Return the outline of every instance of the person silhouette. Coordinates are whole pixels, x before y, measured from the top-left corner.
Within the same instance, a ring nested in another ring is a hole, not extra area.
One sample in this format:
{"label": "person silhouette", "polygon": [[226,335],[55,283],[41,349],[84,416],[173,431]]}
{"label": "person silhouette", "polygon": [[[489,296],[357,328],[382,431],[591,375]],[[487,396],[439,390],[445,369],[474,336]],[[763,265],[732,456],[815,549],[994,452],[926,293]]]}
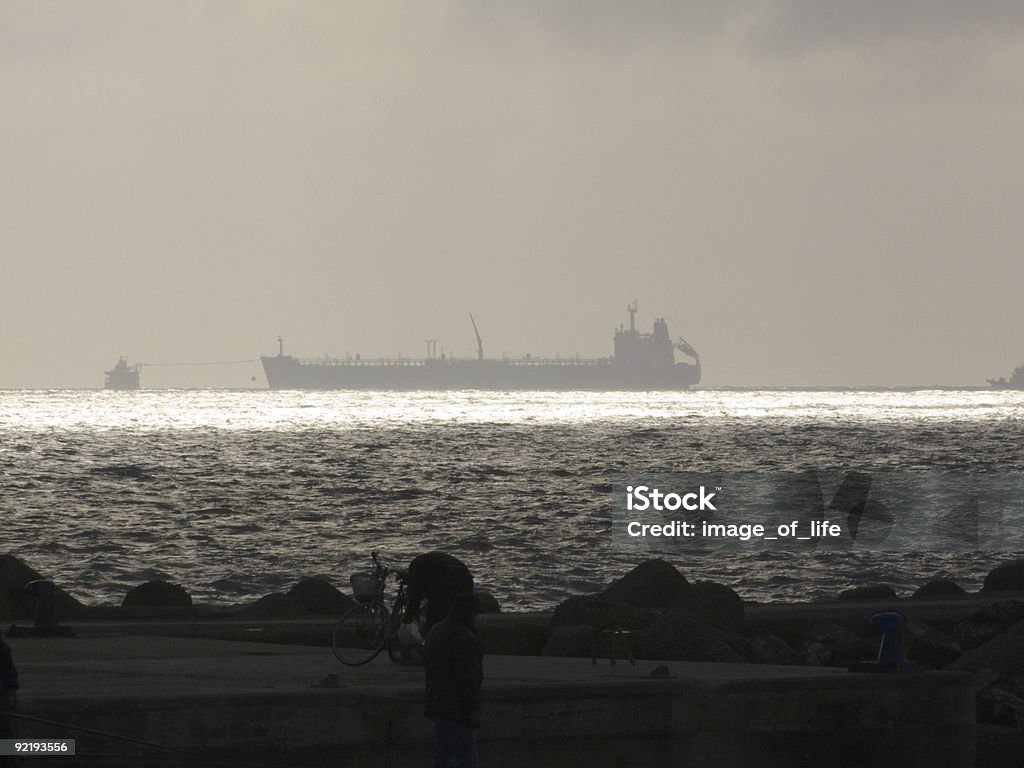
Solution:
{"label": "person silhouette", "polygon": [[474,622],[479,610],[479,602],[473,594],[460,594],[455,599],[449,616],[433,626],[426,638],[426,699],[425,714],[434,721],[434,735],[435,741],[434,768],[477,768],[476,732],[480,726],[480,694],[483,678],[483,650]]}

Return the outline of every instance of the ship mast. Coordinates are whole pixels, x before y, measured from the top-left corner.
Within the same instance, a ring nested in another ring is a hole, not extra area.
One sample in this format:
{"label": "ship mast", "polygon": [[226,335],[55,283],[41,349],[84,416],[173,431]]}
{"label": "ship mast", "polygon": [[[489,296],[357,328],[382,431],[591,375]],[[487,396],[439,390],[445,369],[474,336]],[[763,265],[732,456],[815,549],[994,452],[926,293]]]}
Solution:
{"label": "ship mast", "polygon": [[635,317],[638,307],[638,300],[635,299],[628,305],[627,310],[630,315],[630,335],[636,335]]}
{"label": "ship mast", "polygon": [[477,342],[478,354],[478,360],[484,360],[483,345],[482,340],[478,331],[477,326],[473,317],[470,313],[471,324],[472,323],[476,337]]}

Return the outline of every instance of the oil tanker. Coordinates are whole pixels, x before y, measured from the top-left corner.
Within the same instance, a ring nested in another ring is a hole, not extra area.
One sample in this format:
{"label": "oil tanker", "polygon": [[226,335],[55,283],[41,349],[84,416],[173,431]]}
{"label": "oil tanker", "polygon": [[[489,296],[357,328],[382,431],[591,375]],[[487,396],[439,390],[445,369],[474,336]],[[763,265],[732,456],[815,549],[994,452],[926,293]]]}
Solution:
{"label": "oil tanker", "polygon": [[[619,327],[614,334],[614,352],[611,357],[594,359],[566,358],[545,359],[532,357],[492,359],[485,358],[482,341],[474,319],[470,316],[477,342],[477,357],[460,359],[446,354],[436,355],[436,342],[428,341],[428,356],[421,359],[366,359],[358,355],[339,358],[300,359],[284,353],[283,339],[278,337],[278,355],[261,355],[261,361],[270,389],[441,390],[588,390],[603,391],[626,390],[682,390],[700,383],[701,367],[698,353],[681,337],[673,343],[664,318],[655,319],[651,333],[641,332],[636,329],[636,301],[628,305],[629,327]],[[686,359],[676,362],[677,351]]]}

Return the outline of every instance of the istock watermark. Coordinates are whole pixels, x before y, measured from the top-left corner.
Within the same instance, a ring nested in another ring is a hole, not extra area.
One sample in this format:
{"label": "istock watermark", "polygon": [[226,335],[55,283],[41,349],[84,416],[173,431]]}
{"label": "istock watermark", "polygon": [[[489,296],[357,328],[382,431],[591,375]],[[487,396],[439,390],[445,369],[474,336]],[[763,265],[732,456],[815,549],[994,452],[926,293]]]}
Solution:
{"label": "istock watermark", "polygon": [[616,477],[612,485],[612,544],[618,550],[660,552],[681,548],[700,550],[798,549],[951,551],[1024,549],[1024,474],[975,475],[939,472],[868,473],[855,471],[808,471],[797,473],[685,473]]}

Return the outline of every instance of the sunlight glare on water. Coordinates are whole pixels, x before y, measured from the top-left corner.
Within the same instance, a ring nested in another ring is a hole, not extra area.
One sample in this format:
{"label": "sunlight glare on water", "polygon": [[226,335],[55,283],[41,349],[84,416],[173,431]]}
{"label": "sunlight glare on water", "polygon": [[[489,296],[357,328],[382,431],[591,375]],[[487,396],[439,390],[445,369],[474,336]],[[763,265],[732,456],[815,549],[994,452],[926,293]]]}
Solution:
{"label": "sunlight glare on water", "polygon": [[355,429],[404,424],[554,424],[724,417],[747,419],[779,418],[824,422],[840,417],[847,420],[995,420],[1024,417],[1024,403],[1019,393],[987,391],[770,391],[614,392],[492,392],[470,391],[440,392],[193,390],[144,390],[136,392],[78,391],[10,391],[0,394],[0,429],[24,431],[72,429],[128,429],[141,430],[207,428],[234,430],[270,430],[316,428]]}

